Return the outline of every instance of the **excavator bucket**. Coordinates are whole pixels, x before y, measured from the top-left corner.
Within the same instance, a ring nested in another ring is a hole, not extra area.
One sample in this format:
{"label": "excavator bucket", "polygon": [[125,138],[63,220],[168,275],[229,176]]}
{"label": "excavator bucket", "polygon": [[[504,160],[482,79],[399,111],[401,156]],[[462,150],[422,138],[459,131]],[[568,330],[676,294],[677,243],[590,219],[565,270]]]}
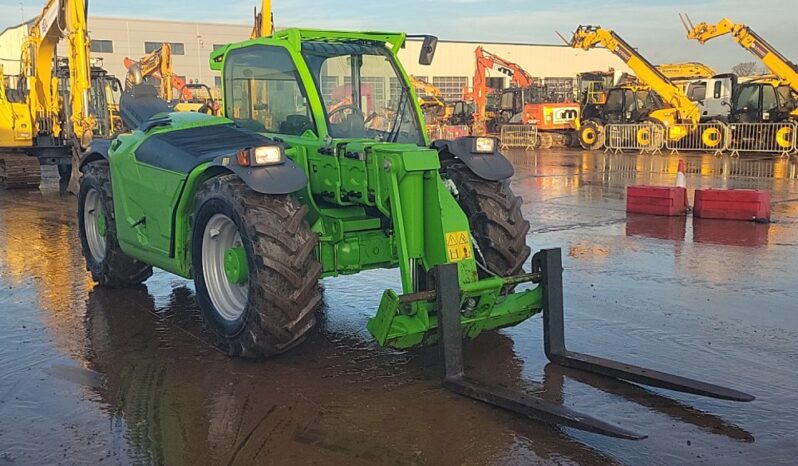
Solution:
{"label": "excavator bucket", "polygon": [[[439,316],[439,345],[441,358],[443,385],[454,392],[522,415],[549,424],[568,427],[618,438],[634,440],[646,438],[644,434],[634,432],[554,403],[499,387],[488,386],[466,376],[464,369],[460,315],[460,292],[457,276],[457,267],[450,264],[435,267],[437,305]],[[564,336],[563,299],[561,249],[548,249],[536,253],[532,260],[534,280],[542,287],[544,346],[546,357],[555,364],[612,378],[665,389],[733,401],[753,401],[753,396],[736,390],[704,382],[607,359],[570,351],[566,348]]]}

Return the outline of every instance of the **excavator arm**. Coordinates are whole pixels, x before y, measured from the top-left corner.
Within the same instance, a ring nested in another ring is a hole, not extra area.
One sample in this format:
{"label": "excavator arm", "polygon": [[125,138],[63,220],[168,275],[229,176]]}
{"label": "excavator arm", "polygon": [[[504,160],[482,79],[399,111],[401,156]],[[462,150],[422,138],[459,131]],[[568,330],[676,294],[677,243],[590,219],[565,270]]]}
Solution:
{"label": "excavator arm", "polygon": [[58,138],[62,131],[59,113],[58,88],[53,67],[56,46],[61,39],[65,39],[68,45],[69,71],[69,112],[72,131],[83,147],[87,147],[92,138],[95,119],[90,113],[90,101],[91,77],[89,53],[89,41],[87,25],[87,2],[83,0],[48,0],[41,14],[33,22],[23,47],[22,60],[22,72],[30,90],[29,101],[31,112],[36,122],[36,133],[50,132]]}
{"label": "excavator arm", "polygon": [[[445,103],[441,98],[441,90],[435,86],[415,77],[415,76],[409,74],[409,77],[411,84],[417,92],[421,91],[429,96],[429,100],[437,106],[445,108]],[[423,105],[426,100],[419,97],[419,103]]]}
{"label": "excavator arm", "polygon": [[160,78],[160,88],[159,93],[162,99],[168,101],[172,100],[172,88],[173,86],[185,93],[187,90],[191,98],[190,92],[186,87],[185,83],[181,78],[176,81],[172,71],[171,48],[169,43],[164,43],[160,48],[144,56],[137,62],[127,59],[125,61],[125,65],[128,69],[125,81],[125,88],[129,89],[143,81],[146,76],[155,76]]}
{"label": "excavator arm", "polygon": [[771,72],[794,92],[798,93],[798,67],[780,53],[758,34],[746,25],[733,22],[729,19],[723,19],[714,25],[704,22],[694,25],[686,15],[679,15],[687,32],[688,39],[697,40],[701,45],[714,38],[730,34],[737,43],[757,57]]}
{"label": "excavator arm", "polygon": [[485,119],[488,91],[486,74],[488,69],[496,69],[511,78],[511,82],[517,86],[523,88],[531,86],[534,82],[534,78],[518,65],[485,50],[481,47],[475,48],[475,74],[473,80],[473,91],[465,97],[473,99],[477,110],[478,119],[481,121]]}
{"label": "excavator arm", "polygon": [[649,62],[632,47],[613,31],[595,26],[580,26],[574,33],[569,45],[573,47],[588,50],[597,46],[603,46],[622,59],[636,75],[640,81],[656,93],[677,112],[676,122],[688,122],[694,125],[698,124],[700,120],[700,109],[688,97],[680,87],[676,85],[655,66]]}
{"label": "excavator arm", "polygon": [[271,0],[262,0],[260,13],[255,7],[254,18],[254,24],[250,38],[253,39],[272,35],[274,31],[272,10],[271,7]]}

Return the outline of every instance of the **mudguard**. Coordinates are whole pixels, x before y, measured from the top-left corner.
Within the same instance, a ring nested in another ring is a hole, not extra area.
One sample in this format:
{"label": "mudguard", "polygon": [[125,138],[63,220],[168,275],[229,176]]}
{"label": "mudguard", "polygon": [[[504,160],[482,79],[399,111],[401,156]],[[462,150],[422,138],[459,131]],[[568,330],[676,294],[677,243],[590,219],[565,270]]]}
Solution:
{"label": "mudguard", "polygon": [[99,160],[107,160],[112,140],[106,139],[94,139],[86,150],[80,154],[79,169],[81,169],[88,163]]}
{"label": "mudguard", "polygon": [[294,162],[287,158],[283,164],[259,167],[243,167],[237,163],[234,156],[219,156],[209,165],[223,167],[238,175],[250,189],[262,194],[272,194],[276,195],[293,193],[305,187],[308,181],[306,174]]}
{"label": "mudguard", "polygon": [[472,152],[475,137],[470,136],[458,138],[453,140],[437,140],[432,143],[432,148],[437,150],[442,161],[447,159],[456,158],[460,160],[476,175],[488,181],[501,181],[510,178],[514,173],[514,169],[512,165],[498,149],[498,142],[495,146],[494,153],[476,153]]}

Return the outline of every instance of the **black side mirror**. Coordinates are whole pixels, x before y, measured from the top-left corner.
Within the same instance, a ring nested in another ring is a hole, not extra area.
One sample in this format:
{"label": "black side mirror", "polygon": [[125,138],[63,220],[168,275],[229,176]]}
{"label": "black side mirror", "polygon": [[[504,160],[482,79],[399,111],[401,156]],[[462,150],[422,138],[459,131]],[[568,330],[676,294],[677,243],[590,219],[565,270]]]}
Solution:
{"label": "black side mirror", "polygon": [[419,58],[419,64],[426,66],[431,64],[433,60],[436,50],[438,41],[438,37],[428,35],[424,37],[423,44],[420,51]]}

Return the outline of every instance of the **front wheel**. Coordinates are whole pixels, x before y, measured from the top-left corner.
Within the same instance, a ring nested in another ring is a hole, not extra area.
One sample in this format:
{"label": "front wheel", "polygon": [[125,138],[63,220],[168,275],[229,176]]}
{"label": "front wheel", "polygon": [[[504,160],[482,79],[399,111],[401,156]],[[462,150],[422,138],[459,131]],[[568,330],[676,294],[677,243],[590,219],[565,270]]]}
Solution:
{"label": "front wheel", "polygon": [[579,143],[584,150],[601,150],[604,146],[604,125],[598,122],[591,120],[583,122],[579,130],[578,137]]}
{"label": "front wheel", "polygon": [[302,342],[316,322],[315,312],[322,302],[321,289],[318,282],[322,269],[315,255],[317,236],[311,231],[305,217],[308,208],[289,195],[262,195],[253,191],[233,174],[210,179],[198,192],[192,217],[192,266],[198,302],[206,320],[220,338],[222,345],[229,355],[251,358],[265,357],[284,352]]}
{"label": "front wheel", "polygon": [[457,190],[457,200],[469,220],[472,235],[476,243],[476,257],[480,267],[479,273],[481,277],[495,275],[506,277],[522,273],[523,266],[531,252],[526,243],[526,236],[530,228],[529,222],[524,219],[521,211],[522,199],[514,195],[509,186],[509,180],[499,181],[488,181],[477,176],[463,164],[455,163],[446,168],[446,175],[454,184]]}
{"label": "front wheel", "polygon": [[91,163],[85,167],[78,194],[78,222],[82,251],[93,280],[102,286],[114,288],[130,287],[140,284],[152,275],[152,267],[144,263],[126,256],[119,246],[117,239],[109,169],[106,161]]}

